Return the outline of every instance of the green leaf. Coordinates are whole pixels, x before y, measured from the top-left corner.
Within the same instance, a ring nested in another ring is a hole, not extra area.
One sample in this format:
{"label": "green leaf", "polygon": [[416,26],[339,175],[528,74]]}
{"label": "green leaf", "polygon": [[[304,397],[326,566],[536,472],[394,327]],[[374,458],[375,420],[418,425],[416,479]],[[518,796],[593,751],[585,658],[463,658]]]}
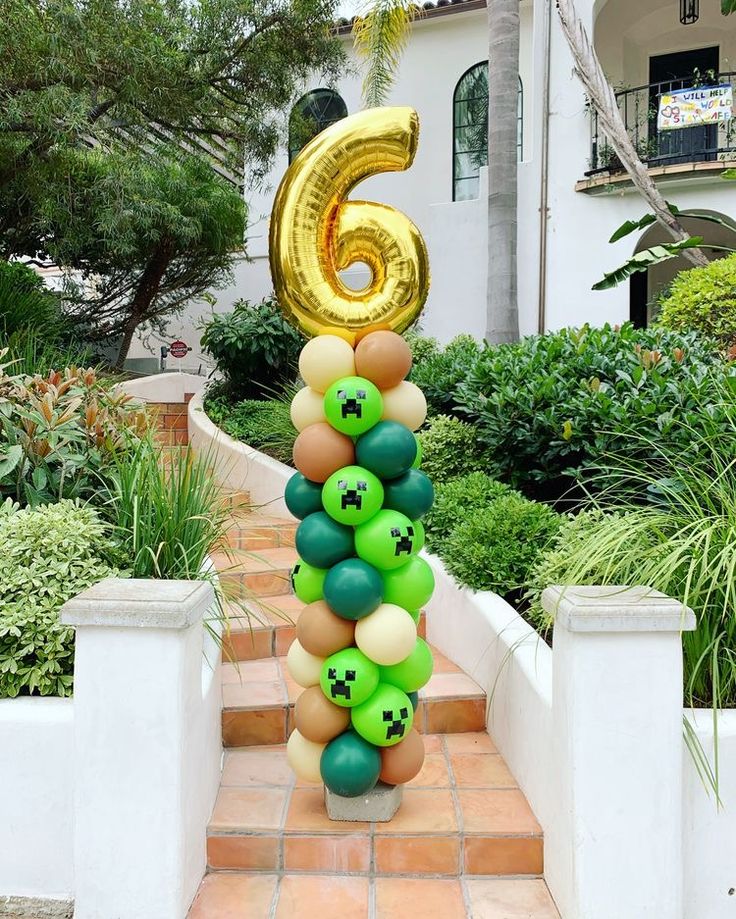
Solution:
{"label": "green leaf", "polygon": [[[636,231],[642,230],[652,225],[657,221],[657,217],[651,213],[647,213],[638,220],[627,220],[616,230],[610,238],[608,242],[613,243]],[[668,208],[673,215],[677,216],[681,213],[678,208],[669,202],[666,202]]]}
{"label": "green leaf", "polygon": [[730,15],[736,11],[736,0],[721,0],[721,11],[724,16]]}
{"label": "green leaf", "polygon": [[21,445],[14,445],[9,448],[0,461],[0,479],[2,479],[16,468],[22,459],[23,455],[23,450]]}
{"label": "green leaf", "polygon": [[725,180],[736,180],[736,168],[725,169],[721,174],[720,177]]}
{"label": "green leaf", "polygon": [[703,237],[690,237],[685,240],[672,243],[663,243],[637,253],[621,266],[613,271],[606,274],[602,280],[593,285],[592,290],[604,290],[614,288],[635,273],[645,271],[651,267],[678,256],[684,249],[697,248],[703,245]]}

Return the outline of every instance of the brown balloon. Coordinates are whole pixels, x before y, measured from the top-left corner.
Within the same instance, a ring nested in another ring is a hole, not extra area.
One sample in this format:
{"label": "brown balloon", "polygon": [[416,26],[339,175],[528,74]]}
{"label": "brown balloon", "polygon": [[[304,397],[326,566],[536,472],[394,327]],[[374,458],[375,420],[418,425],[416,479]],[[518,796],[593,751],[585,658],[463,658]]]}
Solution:
{"label": "brown balloon", "polygon": [[335,705],[326,698],[319,685],[304,690],[297,699],[294,712],[295,726],[302,736],[316,743],[327,743],[346,730],[350,723],[350,709]]}
{"label": "brown balloon", "polygon": [[355,622],[340,617],[333,613],[323,599],[308,604],[301,613],[297,621],[296,632],[298,640],[304,649],[319,657],[327,657],[353,644],[355,631]]}
{"label": "brown balloon", "polygon": [[358,344],[355,351],[356,374],[372,381],[381,389],[389,389],[398,385],[406,376],[411,368],[412,358],[409,346],[400,335],[392,331],[375,331],[363,338]]}
{"label": "brown balloon", "polygon": [[410,781],[418,775],[422,768],[425,754],[422,736],[413,728],[403,741],[393,746],[381,748],[381,758],[382,762],[380,780],[387,784],[393,785],[402,784]]}
{"label": "brown balloon", "polygon": [[293,454],[294,465],[306,478],[314,482],[325,482],[331,474],[344,466],[352,465],[355,460],[355,448],[351,438],[337,431],[324,421],[307,426],[294,441]]}

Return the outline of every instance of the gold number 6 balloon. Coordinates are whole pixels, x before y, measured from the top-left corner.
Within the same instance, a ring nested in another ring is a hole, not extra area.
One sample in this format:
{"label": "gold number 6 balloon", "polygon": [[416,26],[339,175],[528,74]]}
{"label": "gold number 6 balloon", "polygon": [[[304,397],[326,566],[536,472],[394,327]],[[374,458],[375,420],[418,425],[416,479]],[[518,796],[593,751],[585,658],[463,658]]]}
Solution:
{"label": "gold number 6 balloon", "polygon": [[[363,179],[381,172],[405,170],[412,164],[417,146],[419,126],[416,112],[407,106],[369,109],[348,117],[325,129],[307,144],[286,171],[275,198],[270,227],[270,263],[275,292],[282,307],[309,337],[336,327],[355,331],[376,326],[402,331],[417,318],[427,297],[429,281],[428,258],[422,235],[406,215],[384,204],[346,199],[352,188]],[[372,273],[371,283],[361,291],[352,290],[341,281],[338,273],[354,262],[366,262]]]}

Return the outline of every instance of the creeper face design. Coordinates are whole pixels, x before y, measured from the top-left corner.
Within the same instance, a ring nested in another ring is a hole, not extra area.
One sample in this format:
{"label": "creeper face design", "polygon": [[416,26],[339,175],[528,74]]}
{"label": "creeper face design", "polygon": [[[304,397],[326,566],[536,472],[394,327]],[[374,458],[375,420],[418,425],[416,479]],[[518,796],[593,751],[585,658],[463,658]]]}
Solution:
{"label": "creeper face design", "polygon": [[340,479],[337,484],[338,491],[341,492],[341,508],[343,511],[351,507],[355,508],[357,512],[362,509],[363,494],[367,491],[368,486],[366,481],[358,479],[352,488],[346,479]]}
{"label": "creeper face design", "polygon": [[406,724],[408,720],[408,709],[405,707],[401,707],[398,713],[398,718],[394,717],[394,709],[387,709],[383,710],[383,721],[385,725],[385,739],[389,741],[396,737],[403,738],[406,730]]}
{"label": "creeper face design", "polygon": [[343,697],[346,701],[351,701],[351,684],[355,682],[356,675],[354,670],[345,670],[343,679],[337,678],[337,669],[333,667],[328,668],[328,677],[330,688],[330,693],[333,700],[339,696]]}
{"label": "creeper face design", "polygon": [[391,528],[390,535],[396,540],[393,554],[397,557],[404,553],[408,555],[412,555],[414,531],[413,525],[406,528],[406,533],[402,535],[401,528],[397,527]]}
{"label": "creeper face design", "polygon": [[362,435],[380,420],[383,409],[383,400],[380,390],[368,379],[358,376],[348,376],[335,381],[325,392],[323,403],[326,419],[331,426],[342,433],[354,437]]}
{"label": "creeper face design", "polygon": [[384,489],[380,480],[366,468],[355,465],[342,467],[330,476],[323,486],[322,501],[326,512],[339,523],[350,525],[358,525],[369,520],[380,510],[384,497]]}
{"label": "creeper face design", "polygon": [[367,394],[365,389],[355,388],[353,396],[349,395],[348,389],[341,389],[337,391],[336,396],[337,400],[341,403],[340,409],[342,418],[347,419],[352,416],[358,419],[362,419],[363,415],[363,404],[366,400]]}
{"label": "creeper face design", "polygon": [[320,678],[320,685],[323,693],[328,700],[341,707],[352,707],[360,704],[370,697],[378,684],[379,676],[378,666],[355,647],[349,647],[332,655],[323,663]]}

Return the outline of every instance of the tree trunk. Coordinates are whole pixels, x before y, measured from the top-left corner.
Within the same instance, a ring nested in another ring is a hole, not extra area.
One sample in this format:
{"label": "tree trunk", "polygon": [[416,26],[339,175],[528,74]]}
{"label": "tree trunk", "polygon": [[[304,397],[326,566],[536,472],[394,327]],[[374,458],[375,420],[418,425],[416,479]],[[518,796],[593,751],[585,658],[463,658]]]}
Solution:
{"label": "tree trunk", "polygon": [[[557,8],[563,31],[574,60],[576,72],[598,114],[599,123],[635,186],[659,221],[676,241],[686,240],[690,235],[670,211],[665,200],[639,157],[623,122],[613,90],[604,73],[594,48],[574,6],[574,0],[557,0]],[[707,265],[709,260],[699,248],[683,250],[682,255],[697,266]]]}
{"label": "tree trunk", "polygon": [[488,0],[489,54],[488,153],[488,257],[486,339],[492,343],[515,341],[519,338],[517,290],[517,181],[518,163],[517,140],[518,123],[519,41],[520,31],[519,0]]}
{"label": "tree trunk", "polygon": [[161,282],[174,254],[174,249],[172,241],[165,238],[154,251],[141,276],[130,304],[129,314],[123,325],[123,335],[115,366],[115,370],[122,371],[135,332],[138,327],[150,314],[150,307],[159,291]]}

